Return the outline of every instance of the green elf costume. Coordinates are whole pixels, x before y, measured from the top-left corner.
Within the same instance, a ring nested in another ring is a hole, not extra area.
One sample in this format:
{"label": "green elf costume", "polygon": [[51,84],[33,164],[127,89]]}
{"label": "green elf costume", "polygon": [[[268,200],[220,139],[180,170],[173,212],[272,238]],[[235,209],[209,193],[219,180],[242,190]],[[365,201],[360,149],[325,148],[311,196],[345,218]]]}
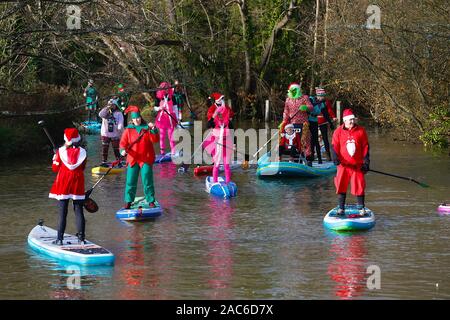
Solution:
{"label": "green elf costume", "polygon": [[129,209],[135,198],[139,174],[140,172],[144,191],[145,198],[150,207],[155,207],[155,196],[153,178],[153,172],[152,168],[155,158],[155,154],[153,144],[159,142],[159,133],[157,128],[151,123],[147,124],[142,120],[138,106],[129,106],[125,111],[126,115],[129,113],[132,120],[132,124],[128,125],[124,131],[120,141],[120,152],[122,156],[127,155],[127,173],[125,193],[124,197],[125,201],[124,209]]}
{"label": "green elf costume", "polygon": [[86,109],[88,112],[88,121],[91,121],[91,113],[95,113],[98,106],[98,95],[97,91],[93,85],[93,83],[94,83],[92,79],[90,79],[89,78],[87,87],[84,89],[84,93],[83,95],[86,99],[85,101],[86,105]]}

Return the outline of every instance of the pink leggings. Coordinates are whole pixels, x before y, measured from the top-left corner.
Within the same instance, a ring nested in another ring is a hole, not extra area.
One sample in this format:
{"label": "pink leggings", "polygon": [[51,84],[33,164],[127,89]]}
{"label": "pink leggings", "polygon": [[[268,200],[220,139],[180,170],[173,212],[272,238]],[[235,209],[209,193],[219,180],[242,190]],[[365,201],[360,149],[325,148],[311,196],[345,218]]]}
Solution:
{"label": "pink leggings", "polygon": [[[231,172],[229,164],[224,164],[225,178],[225,182],[228,184],[231,180]],[[214,165],[213,170],[213,181],[214,183],[218,182],[219,170],[219,165]]]}
{"label": "pink leggings", "polygon": [[174,131],[174,127],[170,127],[168,128],[159,128],[160,136],[160,150],[161,154],[164,154],[165,152],[166,143],[165,142],[166,131],[167,131],[170,145],[172,155],[173,154],[175,153],[175,143],[172,139],[173,131]]}

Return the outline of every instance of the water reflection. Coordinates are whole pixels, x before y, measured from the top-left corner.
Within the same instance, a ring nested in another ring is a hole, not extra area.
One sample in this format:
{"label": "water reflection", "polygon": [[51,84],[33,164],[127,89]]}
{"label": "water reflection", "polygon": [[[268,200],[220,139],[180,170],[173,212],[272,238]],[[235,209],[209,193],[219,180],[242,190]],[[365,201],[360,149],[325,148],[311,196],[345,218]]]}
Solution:
{"label": "water reflection", "polygon": [[56,280],[51,283],[48,294],[50,299],[86,299],[87,297],[88,289],[107,278],[112,278],[114,269],[114,266],[90,266],[80,265],[60,260],[37,253],[30,248],[26,248],[29,258],[28,260],[30,268],[36,270],[45,269],[52,270]]}
{"label": "water reflection", "polygon": [[210,197],[208,203],[209,210],[208,225],[208,249],[207,260],[210,267],[210,274],[207,281],[209,286],[208,299],[231,299],[233,295],[231,288],[231,282],[233,278],[233,262],[231,234],[233,229],[232,217],[235,210],[234,199],[230,200],[224,200],[213,197]]}
{"label": "water reflection", "polygon": [[366,286],[366,274],[367,252],[365,245],[365,236],[361,234],[343,233],[337,233],[330,231],[328,235],[331,239],[330,254],[335,257],[331,262],[328,268],[328,273],[333,281],[335,282],[334,295],[341,299],[351,299],[362,295]]}

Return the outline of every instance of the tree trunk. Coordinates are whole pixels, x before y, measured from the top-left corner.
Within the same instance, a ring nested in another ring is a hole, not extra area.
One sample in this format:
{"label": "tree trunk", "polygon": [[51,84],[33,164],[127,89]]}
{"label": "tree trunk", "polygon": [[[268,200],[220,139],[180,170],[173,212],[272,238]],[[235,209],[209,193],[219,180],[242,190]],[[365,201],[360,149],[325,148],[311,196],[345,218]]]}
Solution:
{"label": "tree trunk", "polygon": [[320,4],[320,0],[316,0],[316,4],[315,25],[314,35],[313,52],[313,56],[311,70],[311,75],[310,90],[309,94],[312,95],[313,93],[315,77],[315,69],[316,57],[317,41],[318,27],[318,23]]}

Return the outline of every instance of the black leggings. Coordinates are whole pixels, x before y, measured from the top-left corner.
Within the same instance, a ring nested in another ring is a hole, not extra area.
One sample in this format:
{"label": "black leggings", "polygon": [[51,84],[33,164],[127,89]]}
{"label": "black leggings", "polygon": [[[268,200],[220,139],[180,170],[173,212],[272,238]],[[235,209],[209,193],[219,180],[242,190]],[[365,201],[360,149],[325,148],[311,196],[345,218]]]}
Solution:
{"label": "black leggings", "polygon": [[[83,208],[84,200],[73,200],[73,205],[76,218],[76,222],[78,234],[80,240],[84,240],[85,232],[85,218],[83,212]],[[58,203],[59,210],[58,231],[58,240],[63,240],[63,238],[66,226],[66,221],[68,210],[69,199],[64,200],[59,200]]]}
{"label": "black leggings", "polygon": [[[340,193],[338,199],[338,205],[340,209],[345,209],[346,193]],[[359,196],[357,196],[357,207],[359,208],[363,208],[365,205],[365,196],[363,195]]]}
{"label": "black leggings", "polygon": [[319,125],[319,128],[321,133],[325,148],[327,154],[329,158],[329,160],[331,160],[331,156],[329,143],[328,136],[328,123],[324,123],[326,124]]}
{"label": "black leggings", "polygon": [[280,147],[279,145],[279,154],[280,156],[284,154],[290,155],[290,156],[294,158],[299,156],[300,154],[300,153],[297,149],[297,148],[293,146],[289,149],[288,150],[285,146],[281,145]]}
{"label": "black leggings", "polygon": [[318,135],[318,122],[310,121],[309,122],[309,127],[311,134],[311,160],[313,160],[315,151],[317,152],[317,157],[320,162],[322,161],[320,147]]}

